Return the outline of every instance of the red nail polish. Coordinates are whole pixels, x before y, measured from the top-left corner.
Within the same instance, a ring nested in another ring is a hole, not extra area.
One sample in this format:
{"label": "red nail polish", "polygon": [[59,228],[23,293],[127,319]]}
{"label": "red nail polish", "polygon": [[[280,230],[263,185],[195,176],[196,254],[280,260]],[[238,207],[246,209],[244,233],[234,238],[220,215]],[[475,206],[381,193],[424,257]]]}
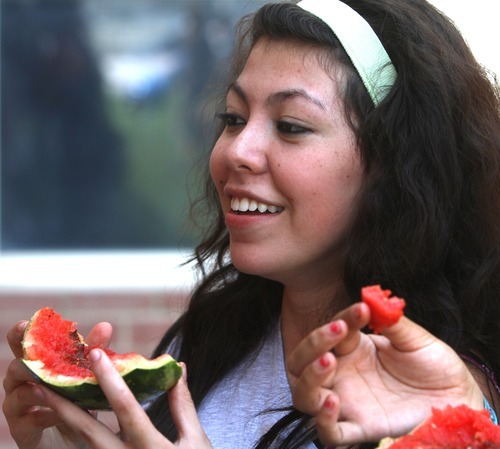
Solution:
{"label": "red nail polish", "polygon": [[333,409],[334,407],[334,403],[333,399],[329,396],[330,397],[327,397],[324,403],[324,407],[328,409]]}
{"label": "red nail polish", "polygon": [[330,323],[329,327],[331,332],[335,334],[339,333],[340,331],[340,327],[339,323],[335,321],[335,322]]}
{"label": "red nail polish", "polygon": [[330,366],[330,361],[327,355],[323,355],[320,359],[320,365],[324,368],[328,368],[326,367]]}

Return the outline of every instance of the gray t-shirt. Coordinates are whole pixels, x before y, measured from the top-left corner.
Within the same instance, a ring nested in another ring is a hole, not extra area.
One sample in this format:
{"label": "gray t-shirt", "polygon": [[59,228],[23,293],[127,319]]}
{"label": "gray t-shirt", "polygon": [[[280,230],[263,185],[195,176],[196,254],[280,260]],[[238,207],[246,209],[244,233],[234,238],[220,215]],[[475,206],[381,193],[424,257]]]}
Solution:
{"label": "gray t-shirt", "polygon": [[[198,412],[201,423],[214,449],[252,449],[258,441],[286,412],[271,412],[272,409],[288,407],[292,404],[291,394],[286,375],[280,325],[277,326],[257,354],[252,354],[216,385],[204,399],[199,408]],[[303,449],[316,449],[315,445],[311,443],[303,447]],[[171,348],[171,354],[175,355],[175,348]]]}

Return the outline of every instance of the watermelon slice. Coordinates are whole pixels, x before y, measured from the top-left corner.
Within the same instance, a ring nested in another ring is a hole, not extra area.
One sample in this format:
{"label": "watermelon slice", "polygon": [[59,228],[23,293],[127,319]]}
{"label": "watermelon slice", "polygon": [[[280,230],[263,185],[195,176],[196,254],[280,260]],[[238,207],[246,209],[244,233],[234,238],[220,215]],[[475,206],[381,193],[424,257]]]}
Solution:
{"label": "watermelon slice", "polygon": [[370,309],[370,318],[369,327],[372,328],[375,333],[380,333],[383,328],[393,326],[401,317],[406,304],[404,299],[392,295],[391,290],[383,290],[380,285],[373,285],[361,288],[361,293],[362,301],[366,303]]}
{"label": "watermelon slice", "polygon": [[[95,410],[110,409],[109,404],[90,368],[89,354],[92,347],[88,346],[77,330],[76,323],[65,319],[51,308],[46,307],[41,309],[34,314],[25,331],[22,344],[24,354],[23,362],[35,378],[68,399],[85,408]],[[150,400],[162,392],[171,388],[181,376],[182,368],[170,355],[165,354],[151,360],[135,353],[118,354],[111,350],[102,348],[106,353],[139,402]]]}
{"label": "watermelon slice", "polygon": [[500,449],[500,426],[494,425],[487,410],[474,410],[465,405],[454,406],[448,406],[442,410],[432,409],[432,416],[425,421],[408,435],[396,439],[390,438],[384,438],[380,443],[377,449],[491,449]]}

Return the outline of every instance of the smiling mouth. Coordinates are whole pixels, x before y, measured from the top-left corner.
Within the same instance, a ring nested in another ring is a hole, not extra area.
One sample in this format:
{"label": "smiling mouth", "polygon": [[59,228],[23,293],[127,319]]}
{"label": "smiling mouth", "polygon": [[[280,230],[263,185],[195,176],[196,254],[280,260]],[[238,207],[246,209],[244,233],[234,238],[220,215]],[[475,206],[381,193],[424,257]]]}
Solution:
{"label": "smiling mouth", "polygon": [[231,210],[236,213],[245,213],[252,212],[266,214],[264,213],[269,213],[273,214],[281,212],[283,209],[283,207],[263,203],[253,200],[246,198],[239,198],[233,197],[231,200]]}

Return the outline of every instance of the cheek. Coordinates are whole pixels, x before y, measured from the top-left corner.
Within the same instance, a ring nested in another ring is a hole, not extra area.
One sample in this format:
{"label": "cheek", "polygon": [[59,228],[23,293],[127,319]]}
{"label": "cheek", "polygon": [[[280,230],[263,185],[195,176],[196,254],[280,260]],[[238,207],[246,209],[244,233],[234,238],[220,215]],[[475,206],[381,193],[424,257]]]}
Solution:
{"label": "cheek", "polygon": [[331,219],[335,221],[342,235],[346,229],[350,226],[358,209],[359,197],[363,182],[364,176],[359,172],[351,172],[337,179],[338,182],[333,185],[330,196],[332,204],[331,205],[333,212]]}
{"label": "cheek", "polygon": [[209,167],[211,176],[214,183],[218,186],[223,182],[223,166],[224,168],[222,157],[222,153],[217,145],[216,145],[212,151],[209,160]]}
{"label": "cheek", "polygon": [[293,180],[295,196],[294,201],[305,213],[301,215],[303,219],[313,222],[312,226],[318,229],[330,228],[331,230],[342,228],[350,224],[357,209],[358,195],[363,184],[364,176],[362,169],[358,163],[351,162],[344,164],[340,163],[327,169],[319,163],[318,170],[305,170],[301,178]]}
{"label": "cheek", "polygon": [[221,206],[223,206],[224,200],[224,188],[227,181],[227,177],[226,172],[224,168],[225,167],[223,159],[221,156],[221,152],[216,150],[215,146],[209,158],[209,166],[210,174],[211,178],[219,197],[219,201]]}

